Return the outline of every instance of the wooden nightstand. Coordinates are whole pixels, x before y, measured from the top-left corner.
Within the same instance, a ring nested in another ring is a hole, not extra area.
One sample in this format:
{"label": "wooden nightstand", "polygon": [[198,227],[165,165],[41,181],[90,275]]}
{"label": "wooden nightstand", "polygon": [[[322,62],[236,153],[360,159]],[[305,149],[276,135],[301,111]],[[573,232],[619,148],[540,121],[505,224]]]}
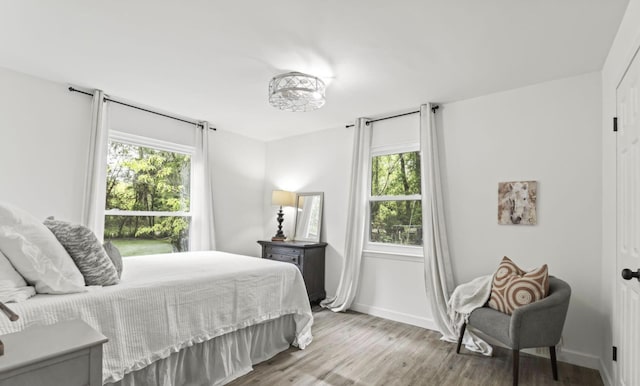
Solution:
{"label": "wooden nightstand", "polygon": [[298,242],[258,241],[262,248],[262,257],[264,258],[293,263],[298,267],[302,274],[308,294],[311,303],[318,302],[326,297],[326,293],[324,288],[325,276],[325,250],[327,243]]}
{"label": "wooden nightstand", "polygon": [[0,357],[0,386],[102,386],[102,346],[108,339],[81,320],[74,320],[57,323],[53,325],[29,327],[22,331],[1,336],[5,349],[5,354]]}

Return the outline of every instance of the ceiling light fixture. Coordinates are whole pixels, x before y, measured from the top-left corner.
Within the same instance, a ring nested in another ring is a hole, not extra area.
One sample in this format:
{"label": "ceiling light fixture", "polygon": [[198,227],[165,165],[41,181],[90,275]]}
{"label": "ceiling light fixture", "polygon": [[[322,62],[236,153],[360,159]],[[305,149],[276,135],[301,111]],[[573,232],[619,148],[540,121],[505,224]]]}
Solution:
{"label": "ceiling light fixture", "polygon": [[299,72],[290,72],[273,77],[269,84],[269,101],[272,106],[282,110],[294,112],[303,112],[318,109],[325,104],[325,85],[323,81],[317,77]]}

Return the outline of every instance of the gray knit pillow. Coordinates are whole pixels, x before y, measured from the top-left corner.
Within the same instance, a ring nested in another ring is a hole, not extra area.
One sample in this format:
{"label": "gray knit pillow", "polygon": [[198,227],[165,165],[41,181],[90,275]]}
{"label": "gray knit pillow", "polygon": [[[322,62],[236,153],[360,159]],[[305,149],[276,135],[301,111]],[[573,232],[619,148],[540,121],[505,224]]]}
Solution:
{"label": "gray knit pillow", "polygon": [[48,219],[43,222],[53,233],[69,254],[84,277],[86,285],[98,285],[103,286],[117,284],[119,280],[115,266],[92,231],[86,227],[81,225],[58,220]]}
{"label": "gray knit pillow", "polygon": [[107,242],[103,244],[104,249],[109,257],[113,263],[117,271],[118,276],[120,279],[122,274],[123,268],[123,261],[120,252],[117,248],[111,241],[107,241]]}

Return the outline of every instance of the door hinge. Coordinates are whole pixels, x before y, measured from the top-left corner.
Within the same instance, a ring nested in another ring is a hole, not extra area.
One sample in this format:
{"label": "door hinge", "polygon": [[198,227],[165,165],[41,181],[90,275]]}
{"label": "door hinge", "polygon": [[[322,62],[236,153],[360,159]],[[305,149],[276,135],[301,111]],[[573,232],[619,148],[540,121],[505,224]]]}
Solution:
{"label": "door hinge", "polygon": [[618,131],[618,122],[617,124],[618,120],[617,117],[614,117],[613,120],[613,131],[616,132]]}
{"label": "door hinge", "polygon": [[613,361],[617,361],[617,348],[618,347],[614,346],[612,348],[612,359]]}

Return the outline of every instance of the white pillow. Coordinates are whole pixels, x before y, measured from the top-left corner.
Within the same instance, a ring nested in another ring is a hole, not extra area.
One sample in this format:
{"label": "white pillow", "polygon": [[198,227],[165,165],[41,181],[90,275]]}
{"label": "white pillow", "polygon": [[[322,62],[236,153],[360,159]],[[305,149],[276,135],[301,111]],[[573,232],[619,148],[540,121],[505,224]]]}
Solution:
{"label": "white pillow", "polygon": [[14,267],[26,280],[30,284],[35,285],[37,292],[56,294],[86,291],[84,279],[82,275],[67,252],[45,225],[24,211],[5,203],[0,203],[0,249],[11,262]]}
{"label": "white pillow", "polygon": [[34,295],[35,295],[35,291],[34,287],[28,286],[26,282],[14,268],[1,251],[0,253],[0,301],[4,303],[11,302],[20,302],[25,300]]}

